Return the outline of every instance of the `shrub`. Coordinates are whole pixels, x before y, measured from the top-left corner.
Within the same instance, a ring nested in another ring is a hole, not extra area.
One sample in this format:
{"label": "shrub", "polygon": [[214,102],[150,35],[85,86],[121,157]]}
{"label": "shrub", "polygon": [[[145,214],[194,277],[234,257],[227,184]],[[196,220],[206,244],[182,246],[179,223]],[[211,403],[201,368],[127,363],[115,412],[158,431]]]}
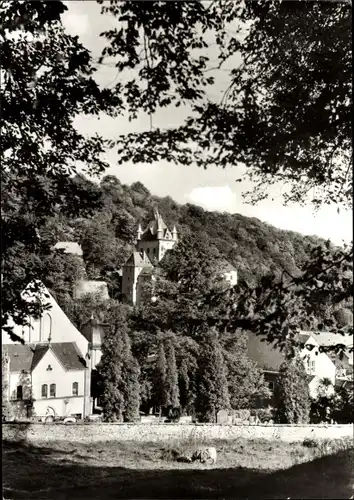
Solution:
{"label": "shrub", "polygon": [[308,382],[303,362],[298,355],[294,359],[286,360],[280,367],[275,392],[276,409],[275,416],[276,422],[285,424],[306,423],[309,421],[310,407],[310,400]]}
{"label": "shrub", "polygon": [[318,447],[318,442],[316,440],[309,438],[305,438],[302,444],[304,447],[313,448]]}

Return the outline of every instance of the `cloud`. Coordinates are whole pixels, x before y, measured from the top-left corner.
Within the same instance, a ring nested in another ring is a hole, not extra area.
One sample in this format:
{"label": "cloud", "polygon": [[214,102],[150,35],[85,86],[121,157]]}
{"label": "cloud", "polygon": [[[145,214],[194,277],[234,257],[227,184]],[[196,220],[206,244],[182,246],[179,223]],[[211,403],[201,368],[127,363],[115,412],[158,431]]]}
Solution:
{"label": "cloud", "polygon": [[236,206],[236,195],[227,184],[223,186],[206,186],[193,188],[191,192],[186,197],[188,201],[211,211],[227,212],[234,213]]}
{"label": "cloud", "polygon": [[64,2],[69,9],[62,15],[63,24],[70,35],[75,36],[75,35],[80,36],[84,35],[90,32],[90,25],[89,18],[88,14],[81,12],[75,12],[74,8],[76,2]]}

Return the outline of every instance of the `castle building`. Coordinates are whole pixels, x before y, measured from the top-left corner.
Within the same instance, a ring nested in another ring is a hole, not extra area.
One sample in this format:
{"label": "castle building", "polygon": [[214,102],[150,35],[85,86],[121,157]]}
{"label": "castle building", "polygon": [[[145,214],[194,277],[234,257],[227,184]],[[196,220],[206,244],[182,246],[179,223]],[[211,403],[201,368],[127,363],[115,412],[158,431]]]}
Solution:
{"label": "castle building", "polygon": [[138,305],[142,296],[142,286],[151,276],[155,265],[162,260],[167,251],[173,248],[178,240],[178,235],[175,225],[171,231],[162,218],[157,209],[155,209],[154,218],[142,232],[140,224],[137,233],[136,249],[123,266],[122,271],[122,295],[124,300],[134,305]]}

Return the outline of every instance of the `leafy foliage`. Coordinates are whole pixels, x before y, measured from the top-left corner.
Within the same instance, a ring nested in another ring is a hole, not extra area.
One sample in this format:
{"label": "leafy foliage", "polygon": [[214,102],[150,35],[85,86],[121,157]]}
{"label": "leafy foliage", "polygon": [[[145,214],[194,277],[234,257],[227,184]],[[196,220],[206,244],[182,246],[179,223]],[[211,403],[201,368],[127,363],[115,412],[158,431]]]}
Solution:
{"label": "leafy foliage", "polygon": [[[193,110],[181,126],[162,130],[155,128],[144,132],[121,135],[111,144],[117,148],[120,162],[153,162],[161,159],[186,164],[194,162],[204,167],[214,164],[223,167],[243,162],[250,178],[258,182],[257,189],[248,193],[248,199],[254,201],[266,196],[266,187],[279,181],[289,183],[292,189],[285,195],[285,199],[304,203],[310,190],[317,188],[311,200],[317,206],[329,202],[351,204],[351,46],[350,41],[352,12],[350,2],[304,2],[270,1],[260,5],[256,2],[238,0],[233,2],[154,3],[114,2],[103,6],[102,11],[114,15],[121,27],[102,33],[108,42],[101,57],[114,61],[120,72],[116,88],[117,95],[122,96],[131,118],[136,118],[138,111],[143,110],[152,116],[160,108],[187,105]],[[216,86],[222,75],[226,81],[226,92],[214,99]],[[132,69],[128,82],[125,78],[127,68]]]}
{"label": "leafy foliage", "polygon": [[[39,230],[48,218],[59,213],[74,214],[87,213],[90,205],[94,206],[98,201],[95,186],[79,176],[74,176],[79,163],[91,174],[100,172],[108,165],[100,158],[106,147],[102,136],[85,137],[75,129],[74,120],[77,115],[98,115],[101,111],[113,115],[119,113],[121,101],[108,90],[100,89],[95,80],[90,54],[80,43],[77,37],[68,36],[61,24],[61,15],[67,8],[61,1],[32,3],[15,0],[2,2],[0,9],[1,22],[0,31],[2,60],[1,65],[2,83],[1,87],[2,117],[1,152],[2,175],[1,224],[3,286],[2,325],[6,324],[10,316],[20,324],[25,321],[26,313],[31,312],[28,305],[18,296],[29,282],[28,272],[23,274],[22,286],[18,286],[20,281],[11,279],[11,270],[4,264],[19,245],[26,245],[26,251],[36,254],[42,253],[48,245],[39,238]],[[38,280],[45,275],[45,270],[37,269],[32,272]]]}
{"label": "leafy foliage", "polygon": [[2,378],[1,376],[2,382],[2,418],[3,420],[7,418],[8,416],[9,409],[8,382],[8,378],[7,376],[9,367],[8,366],[9,361],[6,354],[3,350],[2,353],[2,371],[1,369]]}
{"label": "leafy foliage", "polygon": [[310,410],[310,401],[308,381],[303,362],[299,356],[297,356],[291,360],[287,360],[281,365],[275,387],[274,393],[276,405],[275,420],[279,423],[283,424],[308,423]]}
{"label": "leafy foliage", "polygon": [[139,379],[140,371],[138,363],[132,354],[126,319],[126,309],[123,307],[116,307],[111,313],[111,330],[105,337],[102,346],[102,357],[98,367],[98,373],[102,386],[102,403],[104,416],[107,421],[121,421],[124,419],[128,421],[133,421],[137,419],[139,415],[140,401],[140,388]]}
{"label": "leafy foliage", "polygon": [[196,411],[198,416],[201,421],[215,423],[218,410],[226,410],[230,409],[230,402],[228,390],[227,375],[226,367],[221,347],[215,330],[205,334],[201,343],[201,347],[198,361],[197,384]]}
{"label": "leafy foliage", "polygon": [[173,406],[171,407],[176,408],[180,406],[179,396],[178,377],[174,346],[171,342],[166,342],[166,382],[168,398],[168,406]]}

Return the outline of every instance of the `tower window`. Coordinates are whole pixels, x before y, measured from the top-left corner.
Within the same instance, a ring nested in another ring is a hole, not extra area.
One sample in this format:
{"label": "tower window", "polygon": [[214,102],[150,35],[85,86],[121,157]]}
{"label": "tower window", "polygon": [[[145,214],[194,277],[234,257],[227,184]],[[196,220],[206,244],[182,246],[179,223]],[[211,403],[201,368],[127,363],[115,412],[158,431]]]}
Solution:
{"label": "tower window", "polygon": [[23,389],[22,385],[18,386],[17,385],[16,397],[18,400],[22,400],[23,398]]}
{"label": "tower window", "polygon": [[150,252],[150,248],[147,248],[147,254],[151,253]]}
{"label": "tower window", "polygon": [[153,253],[156,254],[156,248],[153,248]]}
{"label": "tower window", "polygon": [[50,397],[56,397],[56,384],[51,384],[50,387]]}
{"label": "tower window", "polygon": [[72,395],[74,396],[78,396],[78,382],[74,382],[72,385]]}
{"label": "tower window", "polygon": [[42,398],[47,398],[48,396],[48,388],[47,384],[43,384],[41,390],[41,394]]}

